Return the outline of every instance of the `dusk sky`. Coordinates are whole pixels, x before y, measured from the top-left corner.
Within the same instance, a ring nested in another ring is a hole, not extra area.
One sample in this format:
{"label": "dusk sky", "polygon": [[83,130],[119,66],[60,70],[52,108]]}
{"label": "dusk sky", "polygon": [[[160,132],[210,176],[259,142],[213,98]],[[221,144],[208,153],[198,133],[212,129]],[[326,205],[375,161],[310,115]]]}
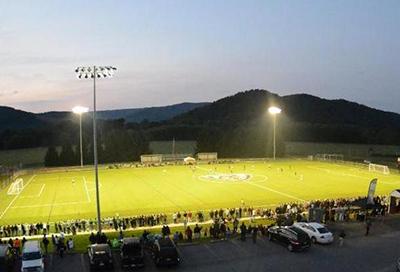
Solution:
{"label": "dusk sky", "polygon": [[385,110],[400,112],[400,1],[396,0],[290,1],[222,1],[216,0],[148,1],[44,1],[0,0],[0,105],[6,105],[29,111],[69,110],[77,104],[92,106],[92,84],[90,80],[76,80],[74,69],[79,65],[112,65],[118,68],[114,78],[99,80],[98,85],[98,108],[110,109],[165,105],[182,102],[212,101],[237,92],[254,88],[268,89],[281,95],[296,93],[307,93],[329,98],[343,98]]}

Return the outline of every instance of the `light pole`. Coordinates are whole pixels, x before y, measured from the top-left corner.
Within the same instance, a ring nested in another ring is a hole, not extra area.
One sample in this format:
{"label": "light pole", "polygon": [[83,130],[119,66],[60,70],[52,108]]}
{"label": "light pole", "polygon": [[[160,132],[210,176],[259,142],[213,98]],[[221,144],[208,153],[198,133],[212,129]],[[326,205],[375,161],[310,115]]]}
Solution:
{"label": "light pole", "polygon": [[96,119],[96,78],[111,78],[116,68],[111,66],[93,66],[91,67],[79,67],[75,69],[78,79],[93,79],[93,150],[94,156],[95,176],[96,194],[97,216],[98,231],[100,234],[102,229],[101,226],[100,200],[99,186],[98,173],[98,165],[97,146],[97,142]]}
{"label": "light pole", "polygon": [[276,158],[276,115],[281,113],[281,109],[277,107],[273,106],[268,108],[268,112],[273,116],[273,160],[277,159]]}
{"label": "light pole", "polygon": [[72,109],[72,112],[79,115],[80,129],[80,159],[81,167],[83,167],[83,151],[82,134],[82,115],[83,113],[87,113],[89,109],[85,107],[79,106],[77,106]]}

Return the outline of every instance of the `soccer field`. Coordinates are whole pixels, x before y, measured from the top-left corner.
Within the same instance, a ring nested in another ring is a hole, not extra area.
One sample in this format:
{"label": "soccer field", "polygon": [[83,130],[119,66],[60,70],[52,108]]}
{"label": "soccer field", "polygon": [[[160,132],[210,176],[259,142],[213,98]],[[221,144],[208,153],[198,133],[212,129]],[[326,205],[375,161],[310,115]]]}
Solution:
{"label": "soccer field", "polygon": [[[400,188],[400,175],[396,174],[385,175],[368,171],[367,167],[344,163],[332,163],[298,160],[284,160],[275,162],[240,162],[231,164],[199,165],[195,167],[181,165],[143,168],[101,169],[99,173],[102,216],[126,216],[165,212],[169,214],[178,211],[193,211],[237,207],[244,201],[245,205],[257,207],[261,206],[266,207],[288,202],[300,202],[316,199],[362,196],[366,195],[371,178],[378,178],[377,195],[388,194],[394,189]],[[68,170],[46,173],[38,171],[36,174],[23,176],[24,190],[18,195],[7,195],[7,189],[0,191],[0,224],[47,222],[70,219],[94,218],[96,210],[94,175],[92,170]]]}

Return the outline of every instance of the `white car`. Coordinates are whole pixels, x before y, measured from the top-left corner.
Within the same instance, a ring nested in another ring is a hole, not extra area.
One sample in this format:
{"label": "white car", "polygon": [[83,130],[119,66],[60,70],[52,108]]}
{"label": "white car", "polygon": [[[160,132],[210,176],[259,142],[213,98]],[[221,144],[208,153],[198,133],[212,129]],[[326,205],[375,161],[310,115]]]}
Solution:
{"label": "white car", "polygon": [[323,225],[318,223],[312,222],[308,223],[304,222],[297,222],[293,225],[299,228],[308,234],[313,243],[318,243],[325,244],[332,243],[334,239],[334,237],[332,233]]}
{"label": "white car", "polygon": [[44,270],[44,264],[41,249],[38,241],[26,241],[22,253],[22,259],[21,272],[35,271],[36,272],[43,272]]}

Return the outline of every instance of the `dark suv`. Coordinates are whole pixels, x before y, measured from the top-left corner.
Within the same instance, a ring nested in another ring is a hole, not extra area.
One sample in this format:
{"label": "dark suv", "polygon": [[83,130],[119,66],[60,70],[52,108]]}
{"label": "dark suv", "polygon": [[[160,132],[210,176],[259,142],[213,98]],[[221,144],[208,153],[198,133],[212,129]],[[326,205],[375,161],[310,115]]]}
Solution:
{"label": "dark suv", "polygon": [[144,267],[144,251],[141,243],[139,238],[133,237],[131,238],[125,238],[122,240],[121,251],[121,265],[123,269],[133,268]]}
{"label": "dark suv", "polygon": [[93,244],[88,247],[88,254],[90,266],[91,271],[106,268],[112,268],[113,266],[113,262],[111,250],[109,245],[107,244]]}
{"label": "dark suv", "polygon": [[154,241],[152,248],[152,253],[154,260],[154,261],[157,266],[164,265],[176,265],[180,263],[180,259],[175,243],[169,238],[161,238],[159,239]]}
{"label": "dark suv", "polygon": [[311,246],[311,241],[307,233],[296,227],[292,226],[284,226],[282,227],[276,226],[268,228],[268,237],[270,241],[274,240],[286,246],[289,251],[298,251],[306,249]]}

